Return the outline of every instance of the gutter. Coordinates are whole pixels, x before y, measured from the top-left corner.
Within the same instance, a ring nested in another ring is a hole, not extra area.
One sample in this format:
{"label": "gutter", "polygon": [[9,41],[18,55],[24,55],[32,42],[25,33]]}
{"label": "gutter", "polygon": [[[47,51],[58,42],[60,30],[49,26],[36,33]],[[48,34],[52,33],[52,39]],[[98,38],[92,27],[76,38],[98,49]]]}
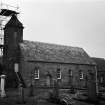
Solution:
{"label": "gutter", "polygon": [[72,63],[60,62],[47,61],[42,61],[38,60],[40,61],[36,60],[38,61],[34,60],[25,60],[28,62],[32,63],[36,62],[41,63],[51,63],[64,64],[68,64],[81,65],[87,65],[92,66],[96,66],[96,64],[95,63],[91,64],[93,63],[90,64],[86,63],[88,64],[83,63],[85,64],[81,63]]}

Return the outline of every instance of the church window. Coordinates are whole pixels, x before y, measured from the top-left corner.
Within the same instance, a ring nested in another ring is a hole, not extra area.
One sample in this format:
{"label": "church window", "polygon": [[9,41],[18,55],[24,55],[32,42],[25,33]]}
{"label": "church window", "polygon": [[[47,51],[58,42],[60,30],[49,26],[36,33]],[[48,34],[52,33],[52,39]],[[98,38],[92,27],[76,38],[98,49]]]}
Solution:
{"label": "church window", "polygon": [[57,79],[61,79],[61,70],[59,69],[57,69]]}
{"label": "church window", "polygon": [[79,78],[82,79],[83,79],[83,71],[81,69],[79,72]]}
{"label": "church window", "polygon": [[34,79],[39,79],[39,69],[37,68],[35,68],[34,73]]}
{"label": "church window", "polygon": [[73,70],[69,69],[69,74],[70,78],[72,75],[72,71]]}

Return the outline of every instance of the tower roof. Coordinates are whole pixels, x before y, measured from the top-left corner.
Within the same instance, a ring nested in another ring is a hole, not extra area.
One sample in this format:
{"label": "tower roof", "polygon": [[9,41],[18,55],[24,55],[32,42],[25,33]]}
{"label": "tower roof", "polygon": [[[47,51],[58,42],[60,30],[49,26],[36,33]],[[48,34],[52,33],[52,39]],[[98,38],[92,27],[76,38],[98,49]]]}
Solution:
{"label": "tower roof", "polygon": [[16,15],[12,15],[11,19],[9,21],[5,26],[5,28],[10,27],[18,27],[23,28],[23,24],[19,21]]}

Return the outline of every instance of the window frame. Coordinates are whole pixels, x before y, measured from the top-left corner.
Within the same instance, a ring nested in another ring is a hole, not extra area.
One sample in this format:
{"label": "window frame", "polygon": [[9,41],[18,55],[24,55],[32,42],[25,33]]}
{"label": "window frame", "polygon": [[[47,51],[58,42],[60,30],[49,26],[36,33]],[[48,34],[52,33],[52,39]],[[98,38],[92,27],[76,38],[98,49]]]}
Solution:
{"label": "window frame", "polygon": [[79,70],[79,78],[80,80],[84,79],[84,75],[82,70]]}
{"label": "window frame", "polygon": [[[61,69],[59,67],[57,70],[57,79],[61,79]],[[58,77],[58,75],[59,75],[59,76]]]}
{"label": "window frame", "polygon": [[34,79],[39,79],[39,68],[35,68],[34,71]]}

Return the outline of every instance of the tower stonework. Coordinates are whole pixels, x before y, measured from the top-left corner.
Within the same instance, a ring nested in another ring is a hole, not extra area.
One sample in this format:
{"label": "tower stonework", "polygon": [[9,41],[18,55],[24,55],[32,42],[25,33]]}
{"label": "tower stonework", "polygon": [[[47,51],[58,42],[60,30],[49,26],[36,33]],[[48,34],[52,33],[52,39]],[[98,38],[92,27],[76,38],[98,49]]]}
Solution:
{"label": "tower stonework", "polygon": [[4,42],[3,57],[3,62],[5,69],[4,71],[6,72],[8,76],[13,76],[14,70],[14,65],[15,63],[19,63],[20,53],[19,47],[19,43],[23,42],[23,26],[22,24],[18,19],[16,15],[12,15],[11,19],[9,21],[5,26],[4,31]]}

